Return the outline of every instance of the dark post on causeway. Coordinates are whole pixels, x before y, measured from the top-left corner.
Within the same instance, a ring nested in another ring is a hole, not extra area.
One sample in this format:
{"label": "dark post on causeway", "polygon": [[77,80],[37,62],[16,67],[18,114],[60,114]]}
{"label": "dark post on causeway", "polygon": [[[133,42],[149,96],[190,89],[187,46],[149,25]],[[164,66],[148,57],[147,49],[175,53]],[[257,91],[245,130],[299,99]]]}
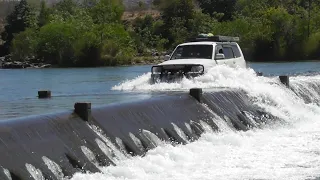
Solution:
{"label": "dark post on causeway", "polygon": [[263,73],[261,72],[256,72],[256,75],[259,76],[263,76]]}
{"label": "dark post on causeway", "polygon": [[51,98],[51,91],[45,90],[40,90],[42,91],[38,91],[38,98],[42,99],[47,98]]}
{"label": "dark post on causeway", "polygon": [[191,88],[189,94],[201,103],[202,101],[202,89],[200,88],[193,88],[192,90]]}
{"label": "dark post on causeway", "polygon": [[279,76],[280,82],[288,87],[289,87],[289,76]]}
{"label": "dark post on causeway", "polygon": [[77,102],[76,104],[75,102],[74,108],[74,112],[85,121],[88,121],[89,119],[89,115],[91,111],[91,103],[89,102]]}

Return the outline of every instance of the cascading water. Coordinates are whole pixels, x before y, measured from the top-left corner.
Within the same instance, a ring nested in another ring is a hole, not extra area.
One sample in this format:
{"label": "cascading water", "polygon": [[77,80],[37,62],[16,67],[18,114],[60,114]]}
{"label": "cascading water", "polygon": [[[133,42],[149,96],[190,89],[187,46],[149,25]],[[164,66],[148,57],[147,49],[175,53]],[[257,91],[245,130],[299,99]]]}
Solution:
{"label": "cascading water", "polygon": [[[97,180],[112,179],[210,179],[312,179],[320,176],[320,149],[318,145],[320,141],[320,124],[317,120],[320,116],[320,108],[318,104],[320,100],[319,88],[320,82],[320,76],[297,76],[290,79],[291,89],[284,87],[276,77],[257,77],[252,69],[234,69],[223,66],[212,68],[206,75],[192,79],[184,79],[178,83],[170,83],[150,84],[150,74],[146,74],[113,87],[113,90],[134,91],[184,91],[194,87],[202,88],[206,91],[211,91],[217,88],[234,88],[243,90],[249,95],[251,102],[282,120],[276,124],[268,125],[261,129],[252,129],[246,132],[235,131],[223,123],[215,123],[219,126],[220,132],[214,132],[209,130],[196,141],[188,144],[175,146],[166,143],[160,144],[155,149],[149,150],[143,158],[139,156],[115,160],[115,165],[100,168],[103,173],[87,174],[77,173],[71,180],[88,180],[93,179]],[[213,121],[223,121],[221,118]]]}

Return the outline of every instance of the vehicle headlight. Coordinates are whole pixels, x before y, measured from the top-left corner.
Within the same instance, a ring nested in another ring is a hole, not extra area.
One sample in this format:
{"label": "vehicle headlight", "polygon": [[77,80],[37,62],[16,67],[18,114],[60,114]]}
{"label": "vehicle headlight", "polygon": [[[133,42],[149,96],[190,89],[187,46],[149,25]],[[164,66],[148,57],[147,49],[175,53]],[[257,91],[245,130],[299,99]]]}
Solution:
{"label": "vehicle headlight", "polygon": [[153,66],[151,70],[152,74],[161,74],[162,70],[163,72],[163,67],[161,66]]}
{"label": "vehicle headlight", "polygon": [[191,71],[189,72],[194,73],[203,73],[204,71],[204,67],[202,65],[198,65],[196,66],[192,66]]}

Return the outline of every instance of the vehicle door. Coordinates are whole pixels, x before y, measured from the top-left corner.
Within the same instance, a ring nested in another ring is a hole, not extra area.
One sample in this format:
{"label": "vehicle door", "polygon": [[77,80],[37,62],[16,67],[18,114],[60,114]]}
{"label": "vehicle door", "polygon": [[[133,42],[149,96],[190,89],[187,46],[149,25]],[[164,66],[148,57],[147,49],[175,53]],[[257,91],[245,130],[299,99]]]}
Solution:
{"label": "vehicle door", "polygon": [[209,53],[209,49],[205,54],[208,54],[207,58],[211,60],[209,62],[208,65],[209,67],[213,67],[217,65],[217,63],[215,59],[215,51],[216,53],[215,46],[213,45],[209,45],[211,46],[210,51]]}
{"label": "vehicle door", "polygon": [[[216,44],[215,55],[215,59],[218,65],[223,65],[234,66],[234,55],[232,49],[232,47],[228,44],[218,44],[217,46]],[[224,58],[217,58],[217,54],[223,54],[224,56]]]}
{"label": "vehicle door", "polygon": [[238,44],[236,43],[235,43],[231,44],[231,45],[234,55],[234,62],[235,66],[241,67],[245,68],[246,67],[246,63],[243,55]]}

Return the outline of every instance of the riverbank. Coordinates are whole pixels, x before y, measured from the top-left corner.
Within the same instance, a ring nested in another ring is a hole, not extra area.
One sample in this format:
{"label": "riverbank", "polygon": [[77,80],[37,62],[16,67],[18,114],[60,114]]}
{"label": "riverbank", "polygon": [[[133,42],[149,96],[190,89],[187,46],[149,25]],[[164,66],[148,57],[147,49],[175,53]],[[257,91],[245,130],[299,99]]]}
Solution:
{"label": "riverbank", "polygon": [[[35,68],[57,68],[61,67],[57,65],[44,62],[40,62],[39,60],[35,60],[34,58],[28,58],[24,60],[18,61],[14,61],[12,60],[10,55],[6,55],[8,56],[0,57],[0,69],[16,69]],[[132,60],[125,64],[115,64],[111,66],[121,66],[140,65],[145,65],[158,64],[164,61],[164,56],[136,56],[138,57],[133,57]],[[105,66],[98,66],[101,67],[107,67]]]}
{"label": "riverbank", "polygon": [[13,61],[11,55],[6,55],[8,56],[0,57],[0,68],[3,69],[17,69],[34,68],[51,68],[52,66],[51,64],[37,61],[36,62],[35,58],[27,58],[21,61]]}

